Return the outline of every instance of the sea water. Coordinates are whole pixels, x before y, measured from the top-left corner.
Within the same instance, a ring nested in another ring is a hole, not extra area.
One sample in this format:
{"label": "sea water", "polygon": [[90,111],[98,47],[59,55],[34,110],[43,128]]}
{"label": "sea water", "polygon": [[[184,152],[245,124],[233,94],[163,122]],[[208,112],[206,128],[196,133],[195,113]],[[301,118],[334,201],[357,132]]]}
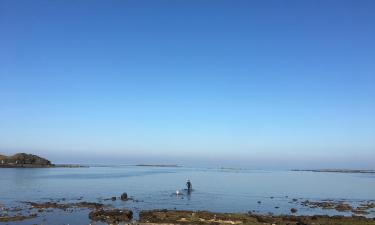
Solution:
{"label": "sea water", "polygon": [[[87,168],[32,168],[28,169],[16,168],[0,168],[0,204],[7,206],[16,206],[24,201],[33,201],[42,202],[60,199],[67,201],[74,201],[78,199],[109,204],[118,208],[127,208],[134,211],[136,218],[139,211],[153,209],[171,209],[204,210],[219,212],[248,212],[282,214],[289,214],[291,208],[298,208],[297,215],[312,215],[317,214],[340,215],[348,215],[352,213],[301,206],[301,202],[305,200],[316,201],[327,199],[334,200],[344,200],[354,205],[366,200],[375,200],[375,174],[310,172],[304,171],[274,171],[233,169],[174,167],[123,166],[91,166]],[[44,217],[44,224],[80,224],[89,223],[87,215],[89,211],[84,209],[80,212],[75,212],[68,216],[56,211]],[[105,200],[113,196],[119,197],[124,191],[135,200],[127,201],[111,201]],[[184,191],[187,178],[191,180],[194,189],[190,195]],[[30,222],[23,221],[6,224],[30,224]],[[183,195],[176,195],[176,190],[180,190]],[[374,217],[375,213],[371,212],[369,217]],[[37,223],[39,219],[34,219]]]}

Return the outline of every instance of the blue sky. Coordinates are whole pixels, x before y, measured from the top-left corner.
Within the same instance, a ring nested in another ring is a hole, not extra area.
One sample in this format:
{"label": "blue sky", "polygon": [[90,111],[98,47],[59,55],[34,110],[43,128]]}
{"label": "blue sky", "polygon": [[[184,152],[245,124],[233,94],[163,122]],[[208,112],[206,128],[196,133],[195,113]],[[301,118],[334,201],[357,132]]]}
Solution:
{"label": "blue sky", "polygon": [[14,1],[2,0],[0,4],[0,153],[7,154],[22,151],[37,153],[59,162],[175,162],[184,164],[207,163],[242,165],[252,167],[272,166],[279,167],[372,167],[375,163],[375,28],[375,1],[275,1],[39,1]]}

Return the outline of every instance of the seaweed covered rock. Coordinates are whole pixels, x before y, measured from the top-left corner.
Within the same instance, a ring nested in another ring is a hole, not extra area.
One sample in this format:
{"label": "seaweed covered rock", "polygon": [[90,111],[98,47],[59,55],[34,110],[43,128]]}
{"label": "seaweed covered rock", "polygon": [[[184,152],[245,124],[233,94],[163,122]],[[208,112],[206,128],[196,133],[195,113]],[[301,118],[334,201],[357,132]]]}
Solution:
{"label": "seaweed covered rock", "polygon": [[115,209],[108,210],[100,209],[101,210],[96,210],[89,213],[89,218],[94,221],[98,221],[103,222],[110,224],[125,222],[127,222],[131,220],[133,216],[133,212],[129,210],[125,210]]}
{"label": "seaweed covered rock", "polygon": [[271,215],[252,214],[252,213],[247,214],[235,213],[221,213],[202,211],[169,210],[152,210],[148,211],[141,211],[139,215],[139,220],[140,224],[183,224],[188,225],[192,224],[197,225],[227,225],[231,224],[254,225],[270,225],[274,224],[281,225],[375,225],[375,219],[355,216],[350,217],[338,216],[332,216],[332,217],[323,215],[311,216],[280,215],[279,216]]}

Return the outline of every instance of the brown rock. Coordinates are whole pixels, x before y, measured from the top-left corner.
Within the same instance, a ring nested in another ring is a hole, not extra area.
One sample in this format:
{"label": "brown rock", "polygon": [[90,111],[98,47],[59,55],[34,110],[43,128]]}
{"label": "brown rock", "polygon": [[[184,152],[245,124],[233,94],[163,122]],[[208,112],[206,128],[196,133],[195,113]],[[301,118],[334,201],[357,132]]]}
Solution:
{"label": "brown rock", "polygon": [[336,210],[341,212],[344,211],[351,211],[353,208],[348,204],[344,203],[340,203],[336,205],[335,208]]}
{"label": "brown rock", "polygon": [[129,210],[123,210],[117,209],[107,210],[99,209],[101,210],[96,210],[89,213],[89,218],[94,221],[99,221],[111,224],[114,223],[116,223],[127,222],[131,220],[133,215],[133,212]]}

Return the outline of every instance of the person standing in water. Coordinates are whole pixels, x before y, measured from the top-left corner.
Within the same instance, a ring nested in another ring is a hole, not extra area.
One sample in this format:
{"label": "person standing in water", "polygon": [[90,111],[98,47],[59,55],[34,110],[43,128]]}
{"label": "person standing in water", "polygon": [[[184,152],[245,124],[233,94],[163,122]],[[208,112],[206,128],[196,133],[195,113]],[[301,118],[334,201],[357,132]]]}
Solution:
{"label": "person standing in water", "polygon": [[192,189],[192,184],[190,180],[188,179],[187,178],[186,184],[188,192],[190,192]]}

